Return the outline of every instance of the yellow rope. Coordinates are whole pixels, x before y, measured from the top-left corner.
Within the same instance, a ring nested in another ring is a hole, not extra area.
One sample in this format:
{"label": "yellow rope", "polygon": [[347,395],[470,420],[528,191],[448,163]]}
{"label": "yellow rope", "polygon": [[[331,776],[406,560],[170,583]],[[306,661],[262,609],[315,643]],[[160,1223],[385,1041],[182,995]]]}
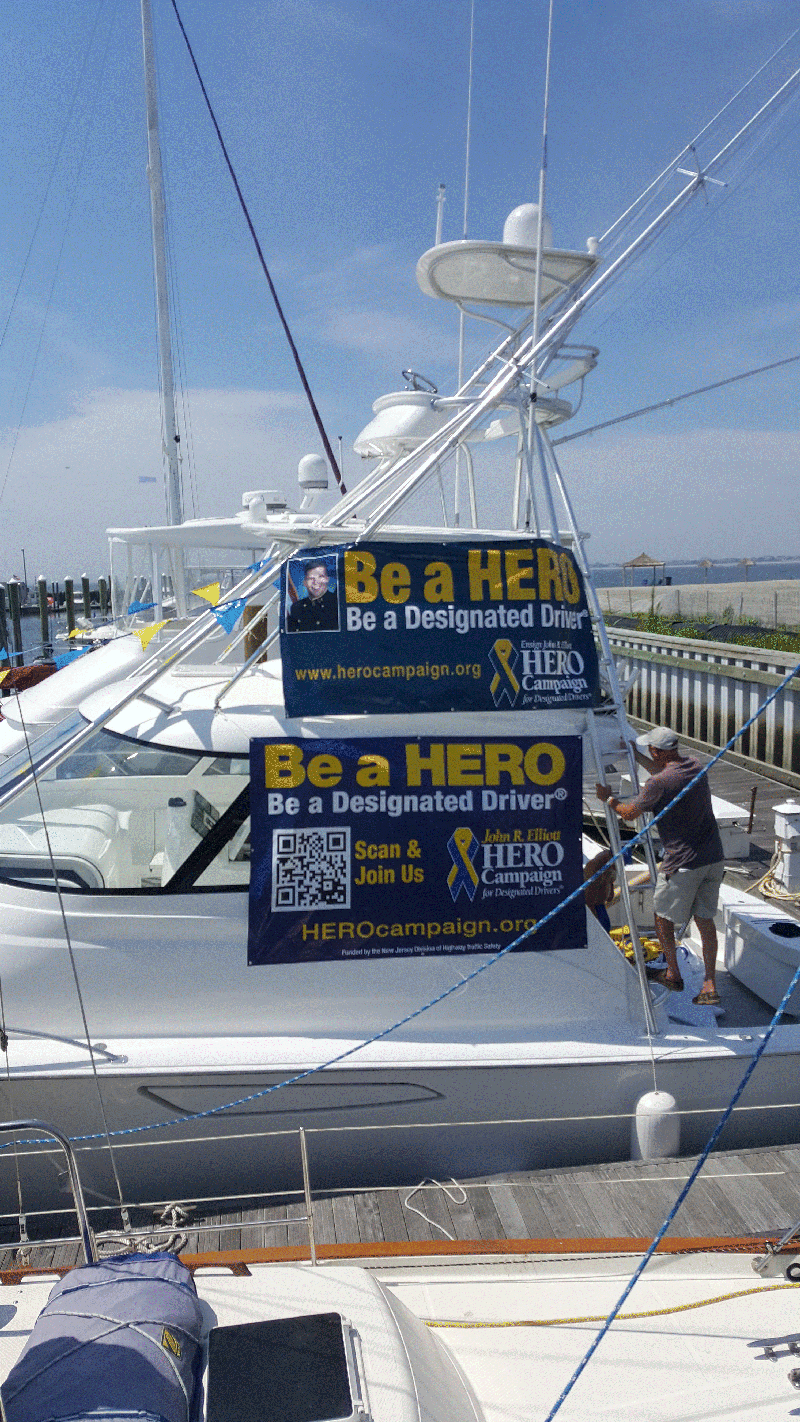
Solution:
{"label": "yellow rope", "polygon": [[[634,954],[629,925],[626,924],[620,928],[610,930],[610,936],[617,946],[624,954],[629,961],[634,961]],[[651,961],[660,955],[661,949],[657,939],[650,937],[642,937],[641,940],[645,961]]]}
{"label": "yellow rope", "polygon": [[776,851],[765,874],[751,885],[749,891],[759,893],[765,898],[796,904],[800,904],[800,892],[788,892],[775,878],[775,872],[781,857],[780,852]]}
{"label": "yellow rope", "polygon": [[[531,1319],[488,1321],[425,1320],[428,1327],[470,1329],[522,1327],[544,1327],[569,1324],[595,1323],[604,1321],[608,1314],[543,1319]],[[617,1316],[619,1320],[631,1320],[668,1315],[700,1308],[730,1300],[756,1294],[800,1287],[799,1283],[783,1283],[771,1285],[763,1285],[724,1294],[690,1303],[663,1308],[637,1312],[621,1313]]]}

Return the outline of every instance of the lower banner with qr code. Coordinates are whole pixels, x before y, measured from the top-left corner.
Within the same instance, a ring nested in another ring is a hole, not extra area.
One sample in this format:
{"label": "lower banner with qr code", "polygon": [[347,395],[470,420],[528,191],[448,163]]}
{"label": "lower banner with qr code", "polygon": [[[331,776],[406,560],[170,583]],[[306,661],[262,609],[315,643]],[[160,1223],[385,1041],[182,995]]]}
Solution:
{"label": "lower banner with qr code", "polygon": [[387,737],[350,740],[262,739],[251,741],[251,869],[248,963],[257,964],[498,952],[534,925],[542,924],[513,951],[586,948],[586,917],[582,894],[563,904],[582,883],[582,745],[580,736],[460,739],[444,737]]}

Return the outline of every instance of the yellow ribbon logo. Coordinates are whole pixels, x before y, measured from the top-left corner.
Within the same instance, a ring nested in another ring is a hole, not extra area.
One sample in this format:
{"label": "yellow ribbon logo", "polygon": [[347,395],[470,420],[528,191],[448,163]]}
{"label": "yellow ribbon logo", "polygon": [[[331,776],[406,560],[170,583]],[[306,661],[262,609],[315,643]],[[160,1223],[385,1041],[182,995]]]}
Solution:
{"label": "yellow ribbon logo", "polygon": [[514,672],[514,667],[519,656],[510,639],[501,638],[496,640],[489,654],[489,660],[495,672],[490,687],[495,706],[498,706],[505,696],[512,707],[520,690],[520,684]]}
{"label": "yellow ribbon logo", "polygon": [[479,883],[479,878],[472,862],[478,852],[479,842],[470,828],[462,827],[455,830],[447,846],[454,864],[447,877],[447,882],[453,901],[457,899],[458,894],[463,886],[470,902],[474,899]]}

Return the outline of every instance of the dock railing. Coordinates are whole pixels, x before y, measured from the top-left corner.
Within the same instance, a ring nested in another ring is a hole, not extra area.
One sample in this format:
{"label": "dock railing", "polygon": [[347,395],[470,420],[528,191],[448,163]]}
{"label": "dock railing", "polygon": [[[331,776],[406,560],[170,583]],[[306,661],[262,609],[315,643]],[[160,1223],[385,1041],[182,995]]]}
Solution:
{"label": "dock railing", "polygon": [[[657,725],[668,725],[686,739],[714,749],[723,746],[756,711],[763,700],[798,662],[797,654],[638,631],[634,629],[607,628],[622,685],[633,678],[625,705],[630,716]],[[800,788],[800,679],[793,678],[752,727],[743,734],[736,751],[727,753],[732,761]]]}
{"label": "dock railing", "polygon": [[[369,1200],[379,1195],[399,1193],[402,1210],[422,1219],[446,1239],[453,1236],[425,1211],[427,1197],[443,1191],[460,1206],[470,1193],[526,1181],[533,1166],[519,1165],[494,1175],[468,1174],[458,1180],[446,1172],[438,1178],[408,1174],[404,1183],[375,1184],[352,1180],[335,1184],[312,1181],[313,1163],[309,1163],[307,1137],[316,1137],[321,1147],[325,1137],[380,1135],[384,1139],[398,1133],[424,1131],[456,1133],[479,1125],[484,1133],[493,1127],[526,1126],[547,1131],[556,1123],[601,1120],[608,1126],[619,1122],[627,1132],[635,1118],[634,1110],[610,1112],[601,1117],[532,1116],[515,1120],[412,1122],[261,1129],[258,1134],[264,1143],[279,1137],[297,1139],[301,1178],[277,1188],[249,1191],[239,1195],[140,1200],[128,1199],[122,1207],[124,1219],[133,1210],[154,1216],[154,1222],[124,1229],[95,1226],[90,1235],[99,1255],[166,1249],[179,1254],[189,1244],[189,1252],[205,1266],[217,1253],[224,1267],[229,1250],[224,1238],[232,1232],[287,1231],[288,1243],[278,1247],[277,1254],[317,1265],[332,1259],[335,1253],[315,1228],[315,1214],[338,1199]],[[0,1242],[0,1285],[16,1281],[25,1272],[63,1274],[77,1264],[90,1231],[86,1222],[88,1215],[106,1216],[116,1208],[110,1200],[85,1207],[79,1236],[60,1229],[53,1233],[56,1218],[71,1215],[69,1207],[0,1214],[0,1226],[19,1220],[20,1236]],[[771,1106],[763,1103],[737,1104],[734,1115],[747,1117],[767,1113],[797,1113],[800,1102],[782,1102]],[[692,1118],[713,1124],[725,1106],[721,1101],[698,1107],[681,1107],[681,1119],[688,1123]],[[42,1123],[19,1121],[8,1126],[15,1131],[34,1128],[53,1134],[61,1145],[64,1139]],[[42,1237],[29,1236],[26,1222],[42,1217],[45,1227]],[[633,1158],[618,1153],[612,1158],[623,1166]],[[679,1156],[687,1171],[695,1154]],[[256,1244],[251,1248],[260,1256],[266,1246]],[[463,1201],[450,1194],[451,1187],[463,1195]],[[422,1195],[422,1202],[412,1206],[411,1198]],[[234,1252],[249,1246],[232,1245]]]}

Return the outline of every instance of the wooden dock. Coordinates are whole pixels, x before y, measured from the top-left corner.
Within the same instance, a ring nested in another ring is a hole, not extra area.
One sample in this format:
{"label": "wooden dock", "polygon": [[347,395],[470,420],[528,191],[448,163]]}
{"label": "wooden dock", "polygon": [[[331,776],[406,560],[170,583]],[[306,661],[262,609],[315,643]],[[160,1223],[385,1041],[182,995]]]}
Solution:
{"label": "wooden dock", "polygon": [[[313,1227],[318,1256],[324,1260],[408,1256],[542,1253],[566,1247],[598,1251],[643,1249],[650,1242],[673,1207],[697,1160],[675,1158],[652,1162],[623,1162],[462,1182],[446,1181],[370,1190],[321,1194],[313,1198]],[[670,1225],[664,1243],[665,1249],[695,1248],[712,1241],[720,1248],[752,1249],[755,1255],[800,1222],[800,1145],[713,1154]],[[309,1235],[302,1197],[279,1204],[215,1213],[182,1226],[181,1257],[192,1263],[234,1262],[283,1262],[310,1258]],[[81,1261],[77,1241],[68,1240],[22,1257],[10,1245],[0,1250],[0,1280],[6,1284],[18,1278],[21,1269],[64,1271]]]}
{"label": "wooden dock", "polygon": [[[696,1161],[680,1158],[651,1162],[624,1162],[526,1174],[475,1182],[448,1181],[318,1197],[313,1200],[314,1232],[317,1246],[404,1245],[410,1243],[589,1240],[654,1237],[673,1206]],[[671,1238],[778,1238],[800,1219],[800,1146],[718,1153],[710,1158],[668,1230]],[[289,1224],[281,1221],[303,1216],[303,1201],[262,1211],[259,1223],[252,1217],[219,1216],[212,1222],[226,1225],[221,1232],[189,1228],[186,1251],[193,1254],[218,1249],[307,1247],[306,1222]]]}

